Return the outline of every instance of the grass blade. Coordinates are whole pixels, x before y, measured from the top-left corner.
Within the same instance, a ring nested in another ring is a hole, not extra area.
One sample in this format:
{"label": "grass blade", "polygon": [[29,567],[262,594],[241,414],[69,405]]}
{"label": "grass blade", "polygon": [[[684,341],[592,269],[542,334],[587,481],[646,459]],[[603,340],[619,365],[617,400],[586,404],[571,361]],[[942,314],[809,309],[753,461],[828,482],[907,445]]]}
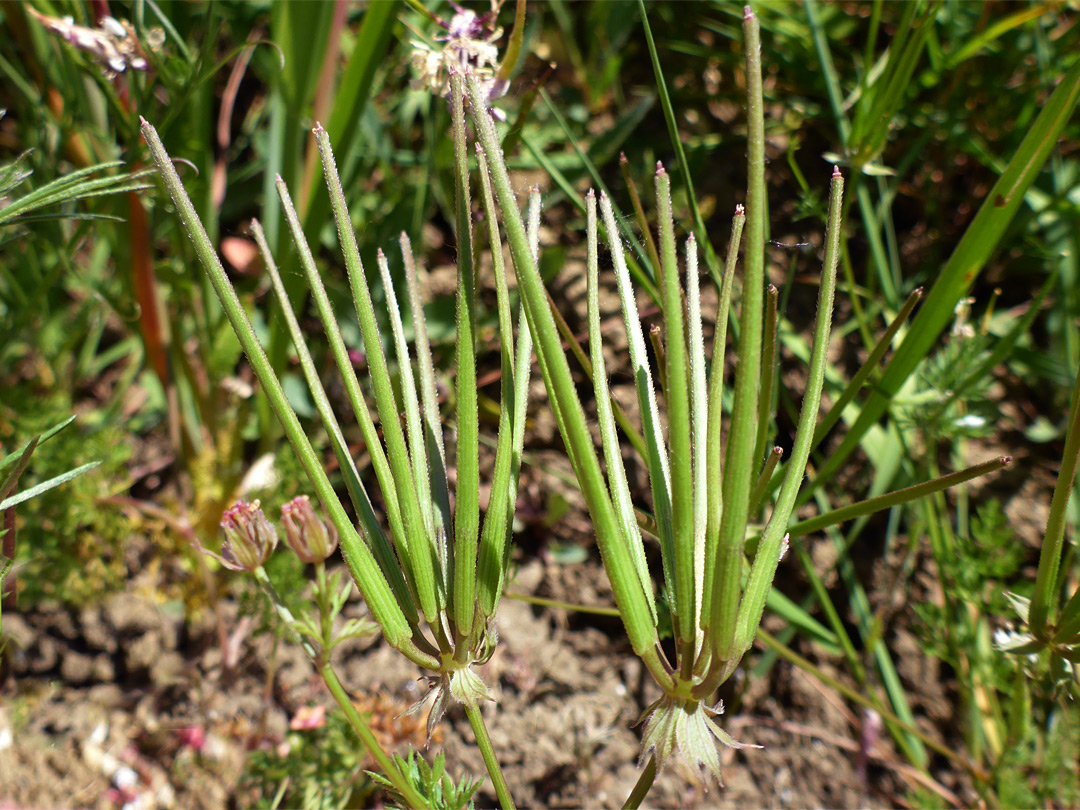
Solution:
{"label": "grass blade", "polygon": [[911,293],[900,311],[877,342],[867,358],[818,425],[812,446],[812,450],[816,448],[841,417],[844,409],[854,398],[889,348],[897,332],[910,315],[923,293],[923,288],[919,287]]}
{"label": "grass blade", "polygon": [[1071,404],[1065,443],[1061,464],[1051,501],[1051,505],[1041,550],[1034,592],[1029,610],[1028,621],[1033,635],[1042,641],[1053,634],[1050,623],[1052,619],[1052,600],[1056,592],[1058,575],[1064,541],[1067,506],[1071,495],[1080,457],[1080,369],[1078,371],[1071,396]]}
{"label": "grass blade", "polygon": [[994,251],[1022,202],[1026,193],[1052,152],[1080,97],[1080,62],[1069,70],[1047,101],[1013,157],[987,196],[975,217],[939,275],[903,342],[898,348],[881,380],[869,397],[844,439],[800,495],[800,503],[808,499],[819,483],[830,480],[873,425],[877,424],[888,409],[891,399],[931,349],[952,319],[956,302],[965,295]]}
{"label": "grass blade", "polygon": [[59,486],[97,466],[102,462],[94,461],[82,465],[38,484],[28,489],[23,490],[0,501],[0,511],[14,507],[41,494]]}
{"label": "grass blade", "polygon": [[[644,0],[639,0],[640,13],[656,81],[657,90],[672,144],[683,179],[689,208],[694,221],[695,234],[704,247],[706,262],[719,287],[721,282],[719,276],[719,264],[707,236],[707,231],[698,205],[681,138],[679,134],[674,111],[664,78],[660,59],[648,19]],[[750,44],[747,40],[748,54]]]}

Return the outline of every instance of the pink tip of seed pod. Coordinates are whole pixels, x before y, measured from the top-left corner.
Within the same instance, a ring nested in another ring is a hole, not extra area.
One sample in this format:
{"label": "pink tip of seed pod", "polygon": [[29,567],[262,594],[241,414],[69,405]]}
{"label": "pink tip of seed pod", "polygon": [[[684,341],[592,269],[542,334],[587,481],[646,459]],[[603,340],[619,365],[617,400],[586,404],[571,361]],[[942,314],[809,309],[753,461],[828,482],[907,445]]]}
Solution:
{"label": "pink tip of seed pod", "polygon": [[380,259],[384,259],[385,255],[383,251],[380,246],[380,248],[377,248],[377,257]]}
{"label": "pink tip of seed pod", "polygon": [[313,133],[317,135],[325,131],[323,126],[320,122],[316,122],[312,130]]}
{"label": "pink tip of seed pod", "polygon": [[628,163],[628,160],[624,152],[620,151],[620,164],[624,164]]}
{"label": "pink tip of seed pod", "polygon": [[696,246],[696,237],[692,232],[687,239],[687,243],[692,246]]}
{"label": "pink tip of seed pod", "polygon": [[596,198],[595,197],[595,193],[594,188],[590,187],[587,192],[586,197],[591,200]]}
{"label": "pink tip of seed pod", "polygon": [[755,15],[751,6],[746,4],[744,7],[744,20],[748,20],[753,19]]}
{"label": "pink tip of seed pod", "polygon": [[741,204],[737,204],[735,210],[735,216],[745,216],[745,207]]}
{"label": "pink tip of seed pod", "polygon": [[834,165],[832,177],[837,178],[842,177],[839,167],[836,165]]}
{"label": "pink tip of seed pod", "polygon": [[656,168],[656,174],[659,175],[666,174],[665,169],[661,161],[657,161]]}

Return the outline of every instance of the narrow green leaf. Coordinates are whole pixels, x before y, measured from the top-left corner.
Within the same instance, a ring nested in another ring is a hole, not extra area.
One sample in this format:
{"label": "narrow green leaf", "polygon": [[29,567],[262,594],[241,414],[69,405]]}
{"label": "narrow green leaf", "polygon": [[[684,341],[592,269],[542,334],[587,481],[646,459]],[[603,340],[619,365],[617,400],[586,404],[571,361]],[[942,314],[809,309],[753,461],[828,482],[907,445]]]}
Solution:
{"label": "narrow green leaf", "polygon": [[823,528],[889,509],[897,505],[918,499],[1001,469],[1010,463],[1010,457],[1000,457],[938,478],[833,510],[813,518],[791,524],[788,530],[793,538],[816,532]]}
{"label": "narrow green leaf", "polygon": [[715,280],[720,284],[719,273],[719,264],[707,236],[707,231],[697,201],[681,138],[676,121],[674,110],[667,88],[659,56],[648,19],[644,0],[639,0],[640,13],[656,81],[657,89],[668,130],[671,143],[677,157],[678,167],[684,181],[688,205],[694,221],[695,234],[704,247],[706,262]]}
{"label": "narrow green leaf", "polygon": [[993,187],[943,269],[879,383],[872,392],[845,437],[800,496],[800,503],[804,502],[821,482],[829,481],[872,426],[876,425],[887,410],[890,402],[916,367],[927,355],[952,319],[956,302],[965,295],[993,253],[1021,204],[1028,189],[1035,180],[1054,148],[1080,97],[1080,62],[1068,71],[1042,109],[1014,156]]}
{"label": "narrow green leaf", "polygon": [[1061,465],[1053,493],[1048,519],[1041,550],[1034,591],[1029,612],[1029,627],[1033,635],[1042,641],[1052,634],[1053,602],[1055,596],[1064,540],[1067,508],[1080,460],[1080,369],[1078,371],[1071,395],[1071,403],[1067,430]]}
{"label": "narrow green leaf", "polygon": [[841,394],[834,402],[816,429],[812,450],[816,448],[841,417],[844,409],[853,400],[891,345],[893,339],[900,328],[905,322],[922,296],[923,288],[919,287],[912,292],[899,312],[889,325],[868,356]]}
{"label": "narrow green leaf", "polygon": [[[15,459],[14,469],[9,472],[0,483],[0,500],[7,498],[14,489],[20,477],[28,465],[30,458],[41,440],[40,435],[31,438],[23,447]],[[16,455],[12,454],[9,458]]]}
{"label": "narrow green leaf", "polygon": [[0,501],[0,512],[16,506],[22,503],[59,486],[67,482],[102,463],[95,461],[80,466],[27,489],[23,490]]}

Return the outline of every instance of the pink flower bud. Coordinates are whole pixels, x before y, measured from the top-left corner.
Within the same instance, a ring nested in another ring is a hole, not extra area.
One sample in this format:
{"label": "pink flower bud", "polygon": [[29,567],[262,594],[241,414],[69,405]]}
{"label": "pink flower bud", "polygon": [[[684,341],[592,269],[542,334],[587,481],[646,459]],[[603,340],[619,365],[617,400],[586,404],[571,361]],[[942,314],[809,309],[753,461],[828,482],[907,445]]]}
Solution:
{"label": "pink flower bud", "polygon": [[220,524],[226,535],[226,540],[222,545],[221,554],[218,558],[228,569],[240,571],[253,571],[262,566],[277,545],[278,539],[276,531],[260,508],[259,501],[251,503],[240,501],[235,504],[224,513]]}
{"label": "pink flower bud", "polygon": [[285,527],[286,541],[289,546],[303,562],[314,564],[323,562],[334,553],[338,544],[338,534],[333,524],[325,521],[315,511],[307,495],[300,495],[282,507],[282,521]]}

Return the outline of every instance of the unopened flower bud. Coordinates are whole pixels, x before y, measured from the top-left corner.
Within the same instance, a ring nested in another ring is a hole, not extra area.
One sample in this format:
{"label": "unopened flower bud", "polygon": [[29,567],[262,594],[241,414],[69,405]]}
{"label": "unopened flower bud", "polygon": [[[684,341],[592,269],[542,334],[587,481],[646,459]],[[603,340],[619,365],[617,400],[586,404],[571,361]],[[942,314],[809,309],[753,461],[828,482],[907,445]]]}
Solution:
{"label": "unopened flower bud", "polygon": [[282,521],[285,527],[286,541],[289,546],[303,562],[313,564],[322,563],[335,552],[338,544],[338,534],[333,524],[323,520],[315,511],[307,495],[300,495],[282,507]]}
{"label": "unopened flower bud", "polygon": [[277,532],[261,510],[258,499],[252,503],[241,501],[237,502],[224,513],[220,524],[226,535],[226,541],[222,544],[221,555],[217,558],[228,568],[239,571],[253,571],[262,566],[276,546],[278,541]]}

